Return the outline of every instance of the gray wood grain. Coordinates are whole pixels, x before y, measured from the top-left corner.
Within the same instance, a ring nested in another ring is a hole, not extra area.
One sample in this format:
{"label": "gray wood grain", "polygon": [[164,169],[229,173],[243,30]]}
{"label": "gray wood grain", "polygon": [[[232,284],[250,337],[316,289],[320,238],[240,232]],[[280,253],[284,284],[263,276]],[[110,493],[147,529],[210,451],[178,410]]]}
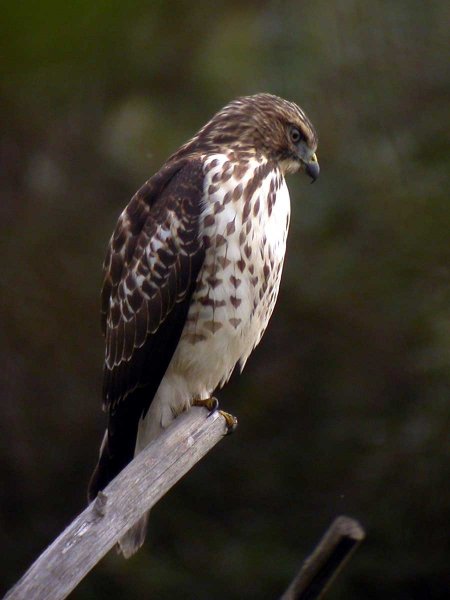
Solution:
{"label": "gray wood grain", "polygon": [[188,412],[178,417],[170,428],[136,457],[60,535],[40,556],[12,589],[5,595],[5,600],[59,600],[65,598],[97,563],[115,544],[119,538],[216,444],[220,441],[227,432],[224,417],[217,411],[209,416],[205,408],[193,408]]}

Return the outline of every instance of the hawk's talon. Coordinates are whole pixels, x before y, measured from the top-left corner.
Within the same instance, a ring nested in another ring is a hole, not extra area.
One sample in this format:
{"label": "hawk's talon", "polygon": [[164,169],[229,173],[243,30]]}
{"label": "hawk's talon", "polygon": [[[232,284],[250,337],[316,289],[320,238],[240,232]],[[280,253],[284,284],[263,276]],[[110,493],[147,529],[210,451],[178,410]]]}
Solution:
{"label": "hawk's talon", "polygon": [[214,397],[209,397],[211,398],[201,399],[197,398],[192,401],[192,406],[197,406],[207,408],[209,411],[208,417],[218,411],[225,420],[227,428],[227,434],[234,432],[237,427],[238,422],[236,417],[222,410],[218,410],[219,404],[218,399]]}
{"label": "hawk's talon", "polygon": [[238,421],[236,417],[222,410],[217,411],[222,415],[225,420],[227,428],[227,434],[233,433],[236,429],[238,424]]}
{"label": "hawk's talon", "polygon": [[213,397],[212,397],[208,400],[210,400],[210,405],[209,409],[210,411],[208,417],[215,413],[218,410],[219,406],[219,402],[217,398]]}
{"label": "hawk's talon", "polygon": [[198,406],[207,408],[209,411],[209,415],[207,416],[210,416],[215,412],[218,410],[219,404],[218,399],[214,397],[209,397],[211,398],[203,399],[194,399],[193,403],[191,404],[194,406]]}

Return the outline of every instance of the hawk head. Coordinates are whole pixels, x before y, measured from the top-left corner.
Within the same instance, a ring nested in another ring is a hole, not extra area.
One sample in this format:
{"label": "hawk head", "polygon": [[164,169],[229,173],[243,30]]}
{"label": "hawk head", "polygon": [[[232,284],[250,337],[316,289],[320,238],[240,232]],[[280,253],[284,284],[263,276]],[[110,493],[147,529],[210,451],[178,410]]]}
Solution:
{"label": "hawk head", "polygon": [[193,139],[180,149],[176,156],[181,153],[215,153],[230,149],[241,153],[246,152],[261,153],[269,160],[276,161],[283,173],[293,173],[304,169],[314,182],[317,178],[320,170],[316,155],[318,138],[314,127],[302,109],[294,103],[270,94],[263,93],[239,98],[231,102],[215,115],[198,133]]}

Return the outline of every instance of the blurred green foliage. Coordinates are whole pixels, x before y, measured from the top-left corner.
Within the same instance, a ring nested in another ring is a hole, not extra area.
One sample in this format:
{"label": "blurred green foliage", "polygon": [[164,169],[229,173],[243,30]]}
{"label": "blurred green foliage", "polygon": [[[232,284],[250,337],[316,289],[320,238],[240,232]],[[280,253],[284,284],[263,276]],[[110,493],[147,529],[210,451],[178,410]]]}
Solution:
{"label": "blurred green foliage", "polygon": [[287,586],[298,566],[334,516],[341,513],[357,516],[366,527],[369,537],[328,595],[336,599],[439,599],[449,595],[449,356],[449,184],[448,109],[449,75],[446,42],[450,10],[445,2],[343,0],[339,2],[142,2],[79,1],[68,3],[47,1],[3,3],[0,25],[1,193],[1,428],[0,432],[2,587],[11,585],[37,555],[84,505],[86,485],[101,437],[100,387],[103,344],[99,331],[98,296],[104,250],[118,214],[137,188],[222,105],[236,96],[265,90],[295,100],[305,108],[319,131],[322,177],[311,187],[304,177],[290,177],[293,218],[282,290],[271,325],[241,378],[237,376],[219,396],[223,405],[240,418],[240,429],[204,460],[155,508],[146,547],[128,563],[111,553],[72,594],[81,600],[121,598],[274,599]]}

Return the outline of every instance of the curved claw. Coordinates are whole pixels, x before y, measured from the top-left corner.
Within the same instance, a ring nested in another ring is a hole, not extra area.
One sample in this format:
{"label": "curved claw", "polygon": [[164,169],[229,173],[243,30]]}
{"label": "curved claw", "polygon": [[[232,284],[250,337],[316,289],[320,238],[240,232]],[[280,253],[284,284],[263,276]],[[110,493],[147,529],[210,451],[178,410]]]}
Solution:
{"label": "curved claw", "polygon": [[238,422],[237,418],[229,413],[225,412],[226,411],[219,410],[219,413],[222,415],[225,420],[227,428],[227,434],[233,433],[236,429],[238,424]]}
{"label": "curved claw", "polygon": [[198,406],[207,408],[209,411],[209,416],[218,410],[219,404],[218,399],[214,397],[209,397],[211,398],[203,399],[194,399],[192,403],[193,406]]}
{"label": "curved claw", "polygon": [[212,397],[209,399],[210,403],[209,409],[210,411],[208,416],[210,416],[219,409],[219,402],[217,398],[216,397]]}
{"label": "curved claw", "polygon": [[194,399],[191,406],[198,406],[203,407],[208,409],[209,411],[208,417],[218,411],[225,420],[227,428],[227,434],[234,432],[237,427],[238,423],[237,418],[230,414],[222,410],[218,410],[219,404],[218,399],[214,397],[212,397],[205,399]]}

